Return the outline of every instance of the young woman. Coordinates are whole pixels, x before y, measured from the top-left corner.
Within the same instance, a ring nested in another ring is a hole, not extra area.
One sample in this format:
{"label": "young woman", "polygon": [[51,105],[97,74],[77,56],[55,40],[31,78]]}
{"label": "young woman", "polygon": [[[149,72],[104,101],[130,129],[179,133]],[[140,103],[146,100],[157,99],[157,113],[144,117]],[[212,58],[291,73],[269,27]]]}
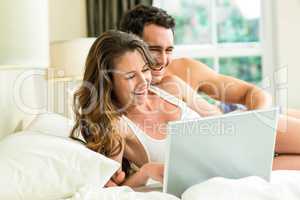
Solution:
{"label": "young woman", "polygon": [[191,98],[195,104],[189,103],[195,108],[196,112],[187,106],[180,98],[180,93],[175,94],[178,97],[173,96],[161,89],[150,85],[151,79],[150,67],[155,64],[147,48],[146,44],[137,37],[133,35],[116,31],[111,31],[103,34],[97,39],[91,48],[86,62],[86,66],[83,83],[79,90],[74,94],[74,105],[76,117],[76,123],[72,131],[71,137],[76,138],[81,134],[85,140],[87,147],[114,159],[120,162],[125,159],[139,168],[137,172],[133,174],[127,175],[123,184],[135,187],[145,184],[149,177],[156,180],[162,181],[164,156],[164,151],[166,132],[166,126],[169,121],[191,119],[200,117],[199,113],[204,113],[208,110],[214,109],[218,114],[218,110],[212,107],[202,99],[191,97],[195,93],[190,93]]}
{"label": "young woman", "polygon": [[[150,54],[145,43],[134,35],[116,31],[109,31],[101,35],[92,46],[87,58],[85,71],[82,85],[74,96],[74,108],[76,116],[76,123],[71,134],[71,138],[79,138],[80,134],[85,140],[86,146],[91,149],[118,161],[123,164],[122,168],[126,173],[120,170],[116,175],[115,182],[134,187],[140,186],[145,184],[149,178],[163,182],[163,167],[165,147],[166,127],[168,122],[176,120],[182,120],[198,118],[205,115],[221,114],[218,110],[207,103],[191,90],[179,82],[176,94],[173,90],[166,91],[154,86],[150,86],[151,78],[150,68],[156,65]],[[138,169],[134,171],[130,170],[133,166],[137,166]]]}

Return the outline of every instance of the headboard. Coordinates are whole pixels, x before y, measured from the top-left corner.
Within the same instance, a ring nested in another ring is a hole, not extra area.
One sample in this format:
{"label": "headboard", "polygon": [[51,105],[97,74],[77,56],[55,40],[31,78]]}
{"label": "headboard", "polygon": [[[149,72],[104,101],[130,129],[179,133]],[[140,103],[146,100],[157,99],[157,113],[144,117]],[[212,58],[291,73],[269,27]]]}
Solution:
{"label": "headboard", "polygon": [[7,67],[8,68],[0,67],[0,89],[1,93],[0,98],[1,118],[0,123],[0,139],[9,134],[20,130],[27,124],[32,120],[32,118],[42,110],[45,103],[45,89],[47,86],[45,79],[45,69],[31,68],[25,69],[27,68]]}
{"label": "headboard", "polygon": [[0,89],[1,93],[0,98],[1,117],[0,124],[0,139],[9,134],[21,130],[29,124],[36,115],[46,112],[54,112],[72,119],[72,96],[74,91],[81,82],[82,74],[86,57],[91,46],[96,38],[79,38],[67,41],[53,42],[50,46],[50,68],[21,68],[9,66],[5,67],[0,65]]}
{"label": "headboard", "polygon": [[65,116],[72,119],[72,96],[74,91],[82,81],[75,78],[66,78],[46,79],[47,69],[29,68],[31,69],[17,68],[0,68],[0,89],[1,93],[0,98],[1,118],[0,123],[0,139],[9,134],[20,131],[24,128],[39,114],[47,112],[54,112]]}

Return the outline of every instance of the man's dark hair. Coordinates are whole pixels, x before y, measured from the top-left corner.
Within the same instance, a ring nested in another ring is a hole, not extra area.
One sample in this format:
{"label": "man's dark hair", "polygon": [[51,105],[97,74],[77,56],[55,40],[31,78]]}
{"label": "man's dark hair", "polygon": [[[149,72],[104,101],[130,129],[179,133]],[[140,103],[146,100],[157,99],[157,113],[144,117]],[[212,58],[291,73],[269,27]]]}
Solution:
{"label": "man's dark hair", "polygon": [[139,36],[140,37],[142,37],[143,33],[144,26],[148,24],[153,24],[164,27],[168,29],[171,28],[174,33],[175,22],[174,18],[168,14],[165,10],[152,6],[139,5],[125,13],[120,22],[119,29],[124,32],[133,33]]}

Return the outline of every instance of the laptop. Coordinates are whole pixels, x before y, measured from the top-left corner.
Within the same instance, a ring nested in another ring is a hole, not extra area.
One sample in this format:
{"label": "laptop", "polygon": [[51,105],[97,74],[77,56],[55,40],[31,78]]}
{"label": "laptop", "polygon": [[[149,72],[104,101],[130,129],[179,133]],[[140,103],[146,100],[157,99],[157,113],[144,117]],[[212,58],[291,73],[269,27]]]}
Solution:
{"label": "laptop", "polygon": [[234,179],[250,176],[258,176],[269,181],[272,168],[274,153],[276,131],[279,111],[278,107],[264,110],[249,111],[224,115],[215,117],[209,117],[186,121],[181,121],[169,122],[168,127],[167,146],[164,176],[163,192],[169,193],[179,197],[186,189],[195,184],[200,183],[214,177],[222,177]]}

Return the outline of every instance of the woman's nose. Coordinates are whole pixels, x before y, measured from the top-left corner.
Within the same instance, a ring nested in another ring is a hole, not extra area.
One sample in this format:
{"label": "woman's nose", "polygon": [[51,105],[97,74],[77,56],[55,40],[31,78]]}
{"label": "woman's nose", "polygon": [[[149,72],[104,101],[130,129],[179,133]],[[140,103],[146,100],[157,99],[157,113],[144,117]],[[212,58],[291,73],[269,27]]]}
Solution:
{"label": "woman's nose", "polygon": [[147,85],[148,82],[146,76],[142,73],[140,73],[138,77],[139,77],[138,81],[138,85],[143,86]]}

